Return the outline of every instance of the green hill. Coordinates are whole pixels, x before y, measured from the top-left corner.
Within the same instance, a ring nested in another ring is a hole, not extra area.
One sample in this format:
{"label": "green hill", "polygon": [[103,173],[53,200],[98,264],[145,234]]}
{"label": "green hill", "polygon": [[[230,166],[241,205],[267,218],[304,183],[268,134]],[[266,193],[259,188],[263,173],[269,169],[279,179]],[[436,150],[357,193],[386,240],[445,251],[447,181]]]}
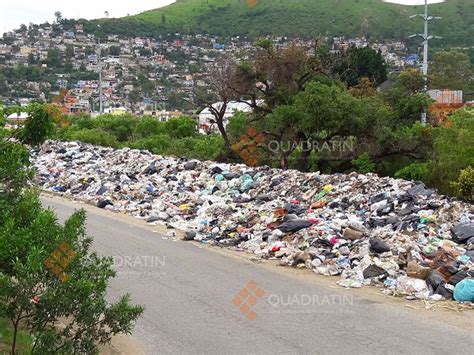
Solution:
{"label": "green hill", "polygon": [[[160,32],[205,33],[223,36],[236,35],[246,35],[254,37],[264,35],[312,36],[325,35],[365,36],[374,39],[402,39],[413,33],[422,31],[422,18],[408,19],[409,15],[423,12],[422,8],[385,3],[380,0],[178,0],[177,2],[165,7],[118,20],[107,20],[106,27],[122,24],[126,26],[117,31],[155,34]],[[449,0],[443,4],[430,5],[432,15],[443,16],[443,20],[432,23],[434,35],[444,36],[443,43],[453,45],[472,45],[474,36],[474,0]],[[254,6],[248,6],[249,2],[258,3]]]}

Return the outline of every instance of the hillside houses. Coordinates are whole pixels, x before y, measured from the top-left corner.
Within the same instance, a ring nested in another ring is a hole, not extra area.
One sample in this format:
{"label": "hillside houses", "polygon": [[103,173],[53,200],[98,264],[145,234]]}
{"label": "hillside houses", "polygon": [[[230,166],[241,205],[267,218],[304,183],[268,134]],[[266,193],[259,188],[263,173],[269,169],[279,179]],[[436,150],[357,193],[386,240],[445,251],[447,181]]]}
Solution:
{"label": "hillside houses", "polygon": [[[111,35],[98,39],[93,34],[85,33],[83,24],[77,23],[71,27],[58,30],[57,26],[47,24],[30,28],[26,31],[15,31],[6,34],[0,42],[0,75],[3,68],[13,68],[16,76],[7,79],[5,85],[0,87],[0,99],[17,100],[23,98],[29,100],[37,99],[49,101],[62,90],[67,89],[70,101],[75,103],[69,106],[70,112],[92,112],[99,108],[99,70],[102,74],[102,81],[104,109],[122,107],[129,112],[139,112],[153,105],[164,105],[170,110],[178,110],[187,113],[194,113],[197,107],[193,104],[195,87],[205,91],[207,84],[205,78],[214,65],[218,56],[225,54],[236,56],[247,52],[247,57],[256,49],[250,40],[238,36],[225,39],[201,34],[191,35],[169,34],[153,38],[145,38],[139,37],[127,38]],[[401,42],[381,43],[370,43],[364,38],[338,38],[326,38],[331,45],[331,51],[341,51],[353,46],[369,46],[381,51],[387,62],[395,68],[416,64],[407,53],[405,44]],[[313,52],[315,41],[280,37],[271,38],[277,48],[287,48],[292,42],[306,45]],[[27,72],[20,68],[29,68]]]}

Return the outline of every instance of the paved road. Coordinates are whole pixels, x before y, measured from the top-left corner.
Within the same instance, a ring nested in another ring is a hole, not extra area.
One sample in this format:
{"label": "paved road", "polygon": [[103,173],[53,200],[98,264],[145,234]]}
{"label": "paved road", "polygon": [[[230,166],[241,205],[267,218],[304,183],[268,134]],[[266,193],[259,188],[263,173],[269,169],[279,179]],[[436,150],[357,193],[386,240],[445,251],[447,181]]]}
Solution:
{"label": "paved road", "polygon": [[[391,307],[366,299],[353,296],[350,292],[334,287],[314,283],[231,257],[181,241],[164,240],[161,235],[119,217],[108,217],[93,211],[88,213],[88,230],[95,238],[95,248],[100,254],[115,256],[118,275],[111,284],[109,295],[113,299],[126,292],[131,292],[133,301],[147,307],[144,315],[138,323],[134,335],[149,354],[177,353],[208,354],[220,353],[224,354],[269,353],[294,354],[348,353],[357,354],[399,353],[422,354],[472,354],[474,343],[473,332],[422,317],[407,309]],[[232,302],[235,296],[252,279],[265,293],[252,308],[256,315],[256,320],[248,320]],[[61,219],[73,212],[71,204],[45,198],[44,203],[54,208]]]}

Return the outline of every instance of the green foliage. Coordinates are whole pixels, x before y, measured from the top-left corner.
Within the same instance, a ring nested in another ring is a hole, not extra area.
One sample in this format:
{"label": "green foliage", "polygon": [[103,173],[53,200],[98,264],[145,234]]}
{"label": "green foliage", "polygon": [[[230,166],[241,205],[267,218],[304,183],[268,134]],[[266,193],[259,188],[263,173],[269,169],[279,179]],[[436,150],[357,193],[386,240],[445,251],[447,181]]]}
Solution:
{"label": "green foliage", "polygon": [[461,198],[469,202],[474,202],[474,170],[470,165],[468,168],[461,170],[457,181],[452,184],[458,193]]}
{"label": "green foliage", "polygon": [[436,89],[468,90],[474,83],[473,77],[473,72],[469,56],[465,53],[454,51],[439,51],[434,53],[431,66],[430,67],[430,87]]}
{"label": "green foliage", "polygon": [[62,64],[61,54],[59,50],[54,48],[48,50],[48,54],[46,62],[49,68],[50,67],[60,67]]}
{"label": "green foliage", "polygon": [[193,118],[184,116],[183,117],[171,119],[165,123],[165,132],[170,136],[174,138],[178,138],[191,137],[195,135],[197,129],[196,122]]}
{"label": "green foliage", "polygon": [[259,38],[255,43],[255,47],[264,49],[269,50],[273,48],[273,44],[271,40],[267,38]]}
{"label": "green foliage", "polygon": [[378,52],[369,47],[358,48],[354,46],[348,50],[347,57],[337,66],[336,71],[339,75],[342,81],[344,81],[348,86],[353,87],[359,84],[362,78],[368,78],[373,85],[377,86],[384,82],[387,78],[387,70],[385,62],[380,51]]}
{"label": "green foliage", "polygon": [[[14,332],[9,321],[5,319],[0,319],[0,353],[6,352],[10,350],[12,345]],[[17,335],[17,345],[18,353],[22,354],[27,353],[31,351],[32,343],[32,339],[28,332],[24,331],[19,331]]]}
{"label": "green foliage", "polygon": [[246,132],[249,127],[249,120],[248,115],[244,113],[239,111],[234,116],[229,119],[226,129],[229,137],[232,142],[237,142]]}
{"label": "green foliage", "polygon": [[195,138],[193,149],[191,154],[193,158],[204,160],[215,160],[225,153],[225,144],[223,138],[219,135],[210,135],[206,136]]}
{"label": "green foliage", "polygon": [[224,141],[220,135],[199,136],[193,137],[186,137],[178,139],[174,139],[165,134],[161,134],[138,140],[129,144],[130,147],[136,149],[147,150],[155,154],[164,155],[193,158],[203,160],[214,160],[223,154],[225,145]]}
{"label": "green foliage", "polygon": [[420,120],[421,114],[428,107],[432,100],[428,95],[422,92],[424,85],[424,80],[422,74],[418,71],[410,70],[401,73],[397,79],[393,87],[383,93],[383,97],[388,104],[397,112],[400,123],[404,124],[408,124],[416,122]]}
{"label": "green foliage", "polygon": [[357,172],[361,173],[362,174],[370,173],[375,171],[375,165],[371,160],[368,153],[366,152],[362,154],[356,159],[352,160],[352,164],[356,167]]}
{"label": "green foliage", "polygon": [[111,46],[109,49],[109,54],[113,56],[119,56],[121,52],[121,48],[118,46]]}
{"label": "green foliage", "polygon": [[[16,143],[0,140],[0,322],[8,318],[12,329],[10,353],[15,354],[31,339],[31,353],[44,354],[97,353],[99,344],[104,344],[110,341],[112,336],[119,333],[130,333],[136,320],[143,311],[143,307],[130,305],[128,294],[113,303],[106,302],[106,291],[109,280],[116,275],[112,267],[112,259],[101,257],[91,250],[92,239],[86,233],[84,210],[77,211],[63,224],[59,223],[53,211],[42,207],[38,193],[30,188],[31,171],[29,167],[28,152],[25,147]],[[69,250],[73,251],[62,274],[49,267],[46,261],[61,245],[65,245]],[[20,326],[25,328],[30,336],[25,338],[25,332],[19,332]],[[57,327],[58,323],[63,323],[66,327]]]}
{"label": "green foliage", "polygon": [[102,115],[98,117],[93,120],[94,127],[114,136],[120,142],[125,142],[132,138],[132,134],[139,120],[135,117],[127,114],[118,116],[112,115]]}
{"label": "green foliage", "polygon": [[[260,0],[256,7],[248,7],[245,0],[187,0],[175,2],[171,5],[137,15],[119,19],[100,20],[85,22],[85,30],[101,35],[108,33],[132,36],[156,36],[166,33],[208,33],[221,36],[232,36],[236,34],[258,37],[267,35],[309,37],[314,38],[323,33],[329,36],[365,36],[372,40],[393,39],[405,39],[408,35],[419,31],[420,22],[409,20],[408,15],[424,12],[422,7],[409,7],[385,3],[380,0],[293,0],[289,1],[275,0]],[[437,30],[436,34],[446,38],[436,41],[441,45],[446,44],[467,46],[472,45],[474,3],[470,0],[459,0],[430,6],[430,15],[444,17],[436,24]]]}
{"label": "green foliage", "polygon": [[99,129],[83,129],[81,130],[72,130],[64,134],[63,138],[68,140],[75,141],[81,141],[81,142],[110,147],[117,148],[119,147],[119,143],[114,135],[103,131]]}
{"label": "green foliage", "polygon": [[30,167],[28,150],[24,146],[3,140],[0,140],[0,211],[10,211],[18,201],[19,191],[25,187],[33,176],[33,172]]}
{"label": "green foliage", "polygon": [[411,180],[420,181],[424,180],[427,170],[427,163],[421,163],[415,162],[408,165],[397,171],[394,175],[394,177],[407,180]]}
{"label": "green foliage", "polygon": [[[37,195],[26,193],[13,214],[2,214],[0,234],[0,317],[11,319],[13,327],[18,329],[20,319],[34,338],[33,353],[93,353],[97,352],[97,345],[109,342],[112,336],[120,332],[130,333],[134,323],[143,310],[141,306],[130,306],[128,294],[114,303],[108,303],[105,299],[108,282],[114,275],[111,258],[103,258],[91,251],[92,239],[85,234],[85,211],[79,211],[74,214],[62,225],[58,223],[53,211],[42,208]],[[63,242],[76,253],[66,269],[68,279],[60,280],[57,275],[45,266],[45,262]],[[68,325],[64,328],[54,327],[60,320]],[[28,220],[22,217],[28,213]]]}
{"label": "green foliage", "polygon": [[165,124],[153,117],[145,117],[140,119],[136,126],[133,134],[136,139],[147,138],[145,137],[153,136],[161,134],[165,134]]}
{"label": "green foliage", "polygon": [[204,136],[198,135],[196,121],[190,117],[182,117],[170,119],[166,122],[161,122],[155,117],[136,117],[129,115],[118,116],[104,115],[97,118],[83,117],[70,117],[71,125],[58,131],[58,138],[66,140],[75,140],[88,143],[116,148],[126,146],[134,149],[147,150],[155,154],[181,156],[205,160],[216,159],[224,153],[223,139],[219,135]]}
{"label": "green foliage", "polygon": [[[19,139],[23,143],[33,146],[37,146],[41,144],[47,139],[52,137],[54,133],[56,125],[54,119],[57,112],[52,106],[33,103],[28,106],[26,110],[28,117],[22,127],[17,129],[14,136]],[[15,112],[20,113],[22,110],[18,108]]]}
{"label": "green foliage", "polygon": [[453,123],[447,127],[440,127],[436,128],[433,157],[428,166],[427,176],[427,180],[430,184],[439,188],[442,193],[454,195],[458,192],[453,188],[453,184],[458,178],[461,170],[474,166],[474,135],[471,133],[474,132],[474,111],[471,107],[470,109],[462,109],[458,111],[449,118]]}
{"label": "green foliage", "polygon": [[158,135],[149,136],[130,143],[129,146],[134,149],[147,150],[155,154],[163,154],[171,147],[171,143],[170,137],[165,134],[156,134]]}

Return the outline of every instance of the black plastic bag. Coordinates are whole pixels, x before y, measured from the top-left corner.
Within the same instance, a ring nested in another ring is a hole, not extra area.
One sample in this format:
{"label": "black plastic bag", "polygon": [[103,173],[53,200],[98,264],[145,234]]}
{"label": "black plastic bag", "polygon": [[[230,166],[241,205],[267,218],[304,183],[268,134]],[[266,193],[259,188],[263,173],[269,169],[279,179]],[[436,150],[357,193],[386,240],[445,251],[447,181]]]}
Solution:
{"label": "black plastic bag", "polygon": [[295,219],[297,220],[291,220],[281,224],[278,228],[278,229],[284,233],[291,233],[296,232],[302,229],[308,228],[309,227],[313,224],[312,222],[300,219]]}
{"label": "black plastic bag", "polygon": [[382,268],[378,266],[374,265],[370,265],[363,271],[363,275],[365,279],[372,278],[376,277],[383,276],[384,278],[388,276],[388,273]]}
{"label": "black plastic bag", "polygon": [[382,253],[387,252],[391,250],[389,245],[384,241],[376,238],[371,238],[369,242],[370,244],[370,250],[375,253]]}

